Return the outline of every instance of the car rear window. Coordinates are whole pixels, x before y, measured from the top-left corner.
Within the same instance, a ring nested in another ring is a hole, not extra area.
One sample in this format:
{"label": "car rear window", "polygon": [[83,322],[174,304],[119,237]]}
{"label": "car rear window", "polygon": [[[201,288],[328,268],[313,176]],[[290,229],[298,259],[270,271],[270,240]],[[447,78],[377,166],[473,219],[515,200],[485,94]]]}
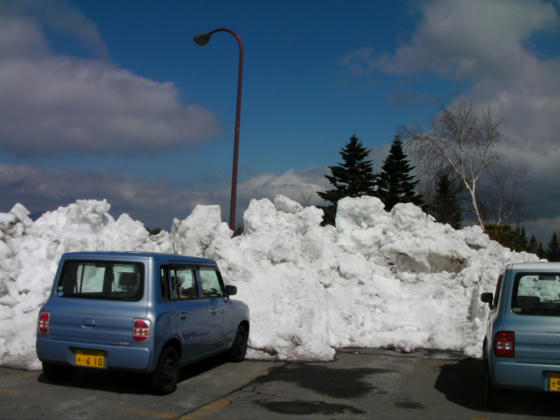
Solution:
{"label": "car rear window", "polygon": [[57,295],[61,297],[120,300],[138,300],[142,298],[144,280],[143,276],[144,268],[142,263],[101,261],[79,261],[71,260],[65,262],[57,287]]}
{"label": "car rear window", "polygon": [[560,273],[518,273],[515,278],[512,299],[512,311],[519,314],[528,315],[560,316]]}

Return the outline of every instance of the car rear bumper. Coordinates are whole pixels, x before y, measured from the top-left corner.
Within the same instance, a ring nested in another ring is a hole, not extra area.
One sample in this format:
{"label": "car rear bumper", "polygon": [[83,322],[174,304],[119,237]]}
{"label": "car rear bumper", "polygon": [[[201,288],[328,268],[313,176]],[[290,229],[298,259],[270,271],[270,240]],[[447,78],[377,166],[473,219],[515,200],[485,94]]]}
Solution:
{"label": "car rear bumper", "polygon": [[549,386],[551,373],[560,373],[560,365],[556,364],[520,363],[512,360],[508,361],[501,360],[494,363],[493,368],[490,373],[492,379],[495,386],[503,388],[513,388],[542,391],[546,392],[550,391]]}
{"label": "car rear bumper", "polygon": [[145,371],[150,370],[151,358],[151,351],[149,347],[118,346],[116,345],[102,345],[58,340],[54,340],[47,338],[38,338],[36,349],[39,360],[54,363],[64,364],[76,366],[76,350],[95,350],[104,352],[105,358],[105,369],[115,369]]}

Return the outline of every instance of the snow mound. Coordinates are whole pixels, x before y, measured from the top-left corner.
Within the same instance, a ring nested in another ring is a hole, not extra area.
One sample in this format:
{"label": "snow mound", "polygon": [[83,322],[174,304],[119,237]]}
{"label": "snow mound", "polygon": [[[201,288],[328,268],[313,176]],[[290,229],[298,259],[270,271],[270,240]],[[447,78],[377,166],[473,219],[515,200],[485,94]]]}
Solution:
{"label": "snow mound", "polygon": [[238,285],[239,298],[247,303],[251,309],[250,357],[291,360],[331,360],[339,347],[387,347],[408,351],[418,348],[447,349],[460,351],[469,356],[479,356],[487,309],[478,299],[480,292],[493,290],[496,278],[506,263],[536,261],[536,255],[513,252],[492,241],[476,226],[459,230],[437,223],[413,204],[397,204],[389,214],[378,199],[373,197],[345,198],[339,202],[335,226],[321,226],[322,211],[314,207],[304,207],[282,195],[272,200],[252,200],[244,215],[244,233],[236,238],[222,220],[219,206],[197,206],[187,218],[173,221],[171,231],[150,236],[142,223],[123,214],[116,221],[109,213],[110,205],[106,201],[82,200],[43,215],[34,222],[23,205],[17,204],[7,213],[0,214],[0,365],[33,369],[41,367],[35,355],[35,333],[38,310],[48,295],[60,256],[67,251],[94,250],[140,250],[202,256],[216,259],[228,284]]}

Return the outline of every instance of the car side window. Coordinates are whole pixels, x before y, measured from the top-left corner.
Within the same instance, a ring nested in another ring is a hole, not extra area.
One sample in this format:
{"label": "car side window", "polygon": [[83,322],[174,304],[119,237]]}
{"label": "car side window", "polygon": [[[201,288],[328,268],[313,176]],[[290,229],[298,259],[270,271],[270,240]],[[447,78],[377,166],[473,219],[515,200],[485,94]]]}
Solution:
{"label": "car side window", "polygon": [[497,305],[499,298],[501,286],[503,278],[503,274],[502,274],[500,275],[499,275],[495,291],[494,298],[493,306],[495,307]]}
{"label": "car side window", "polygon": [[201,281],[203,296],[206,297],[223,297],[224,295],[223,284],[220,277],[219,273],[214,269],[201,268],[199,271]]}
{"label": "car side window", "polygon": [[168,298],[172,300],[177,300],[196,299],[198,296],[198,291],[194,269],[190,267],[162,267],[162,271],[161,275],[162,281],[162,293],[165,298],[168,289]]}
{"label": "car side window", "polygon": [[160,278],[161,292],[161,296],[165,299],[169,299],[169,281],[167,268],[163,265],[160,269]]}

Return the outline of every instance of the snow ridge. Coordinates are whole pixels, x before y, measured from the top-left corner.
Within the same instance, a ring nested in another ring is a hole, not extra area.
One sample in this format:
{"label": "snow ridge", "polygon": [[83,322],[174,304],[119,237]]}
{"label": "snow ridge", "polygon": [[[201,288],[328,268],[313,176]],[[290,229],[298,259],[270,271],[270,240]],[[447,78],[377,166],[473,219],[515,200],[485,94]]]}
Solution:
{"label": "snow ridge", "polygon": [[339,347],[386,347],[409,351],[418,348],[447,349],[478,357],[488,308],[477,299],[482,291],[493,291],[496,280],[505,263],[538,261],[536,255],[513,252],[492,241],[475,225],[459,230],[437,223],[413,204],[397,204],[388,214],[379,199],[373,197],[345,198],[338,203],[336,226],[320,226],[323,211],[314,207],[304,207],[282,195],[272,199],[252,200],[244,215],[244,234],[233,238],[226,223],[222,222],[219,206],[197,206],[187,218],[174,221],[170,231],[150,236],[142,224],[123,213],[116,221],[110,214],[108,201],[83,200],[44,214],[34,222],[23,205],[17,203],[10,212],[0,214],[0,365],[32,369],[41,367],[35,355],[35,333],[38,310],[48,295],[60,256],[65,252],[87,250],[143,250],[209,257],[217,260],[227,283],[238,286],[239,299],[244,300],[251,309],[250,357],[289,360],[331,360]]}

